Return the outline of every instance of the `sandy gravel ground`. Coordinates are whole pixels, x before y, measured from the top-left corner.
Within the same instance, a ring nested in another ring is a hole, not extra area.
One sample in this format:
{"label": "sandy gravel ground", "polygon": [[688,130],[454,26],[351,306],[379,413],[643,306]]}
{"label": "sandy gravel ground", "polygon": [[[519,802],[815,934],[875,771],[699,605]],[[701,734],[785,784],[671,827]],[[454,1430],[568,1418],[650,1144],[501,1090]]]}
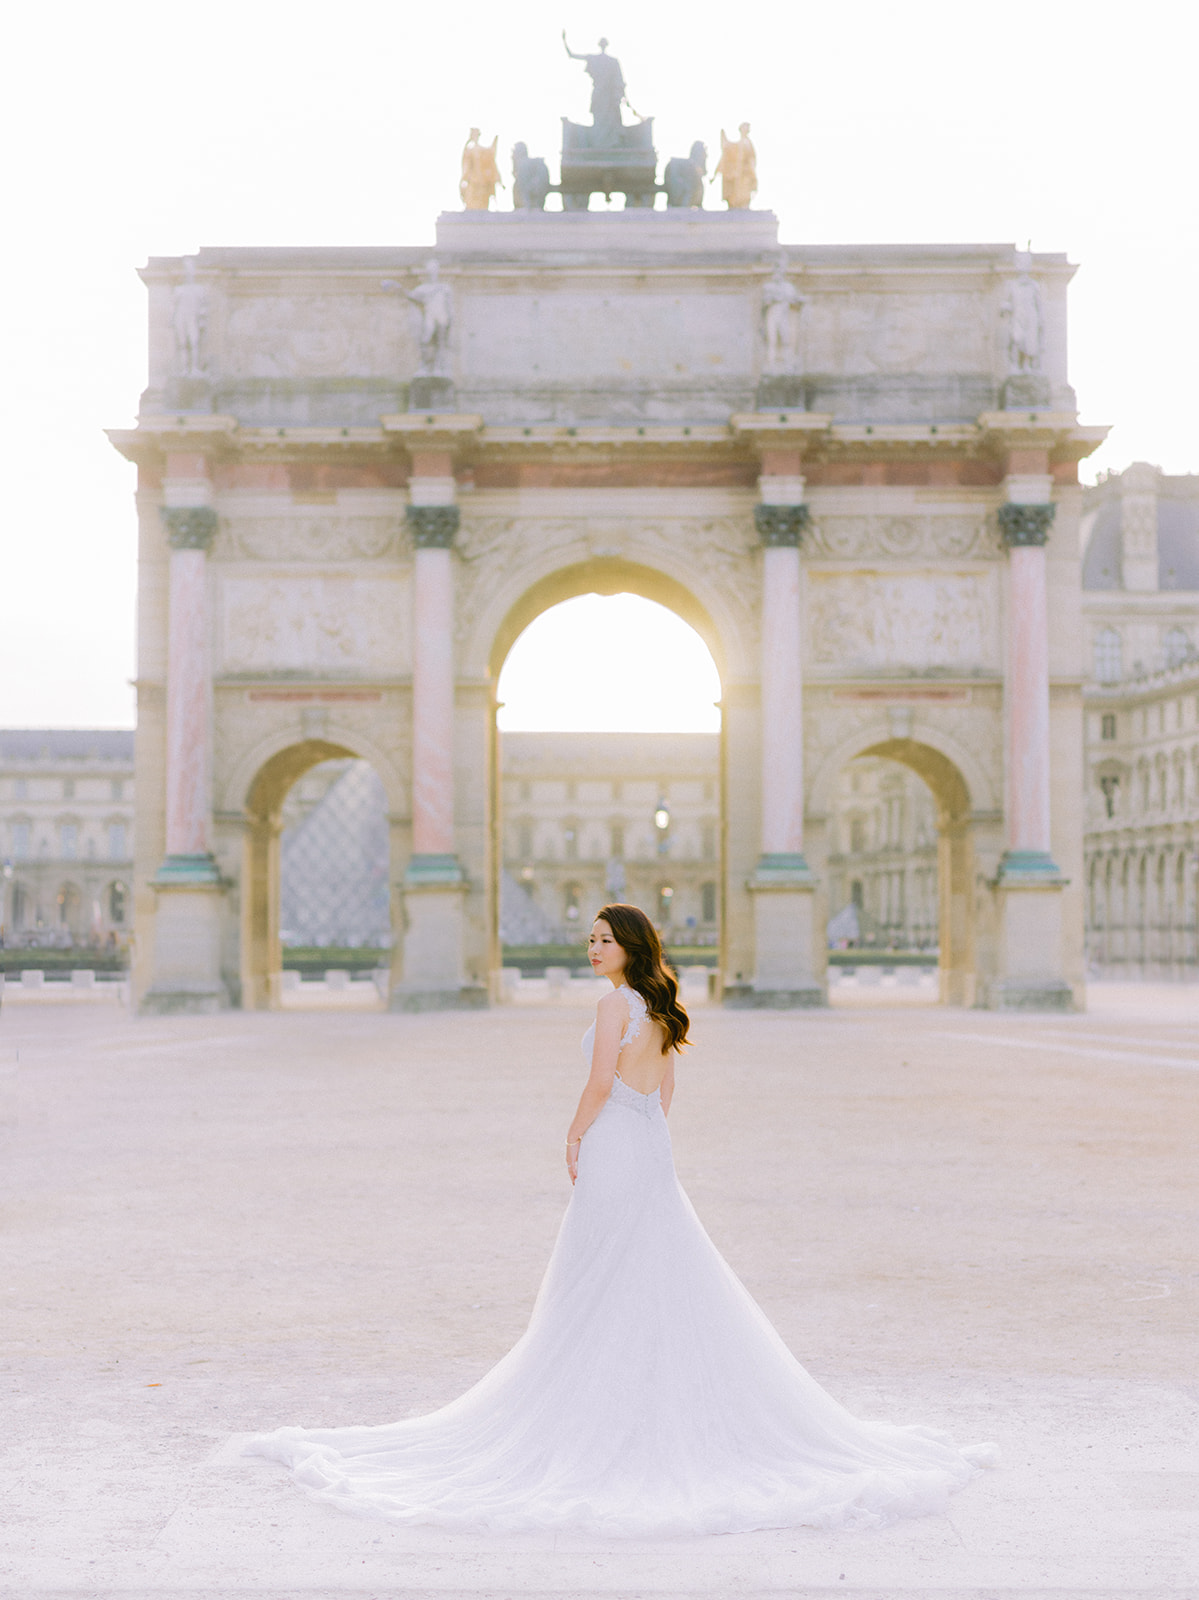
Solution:
{"label": "sandy gravel ground", "polygon": [[821,1596],[979,1600],[1131,1596],[1199,1600],[1199,1116],[1199,1015],[1194,990],[1110,988],[1084,1017],[1021,1019],[942,1009],[848,1009],[803,1017],[702,1011],[671,1119],[680,1174],[713,1237],[801,1359],[832,1392],[862,1414],[945,1425],[963,1440],[997,1439],[1005,1461],[954,1499],[951,1513],[863,1536],[795,1531],[643,1545],[533,1536],[499,1539],[390,1528],[309,1501],[270,1463],[238,1457],[233,1435],[280,1425],[379,1422],[445,1402],[490,1366],[521,1333],[568,1194],[559,1147],[582,1076],[577,1005],[417,1018],[341,1012],[139,1021],[117,1006],[6,1006],[0,1016],[0,1180],[5,1409],[0,1594],[7,1600],[59,1597],[318,1600],[365,1597],[644,1597]]}

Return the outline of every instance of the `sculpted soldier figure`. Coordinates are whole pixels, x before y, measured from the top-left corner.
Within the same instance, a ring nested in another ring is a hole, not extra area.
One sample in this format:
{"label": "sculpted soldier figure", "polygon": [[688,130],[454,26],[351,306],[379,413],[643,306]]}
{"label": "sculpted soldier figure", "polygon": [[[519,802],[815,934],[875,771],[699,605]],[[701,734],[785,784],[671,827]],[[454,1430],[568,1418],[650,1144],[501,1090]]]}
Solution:
{"label": "sculpted soldier figure", "polygon": [[750,124],[744,121],[739,127],[739,139],[732,142],[721,129],[721,157],[712,175],[712,183],[719,175],[722,179],[722,198],[730,209],[747,209],[757,188],[756,165],[756,151],[749,137]]}
{"label": "sculpted soldier figure", "polygon": [[480,144],[481,135],[479,128],[471,128],[469,137],[462,154],[460,189],[466,210],[488,210],[497,186],[503,187],[496,157],[498,144],[498,134],[489,147]]}
{"label": "sculpted soldier figure", "polygon": [[184,261],[184,281],[174,288],[172,300],[172,322],[179,373],[183,377],[199,377],[203,374],[202,343],[206,319],[206,300],[204,287],[195,281],[194,261],[189,258]]}
{"label": "sculpted soldier figure", "polygon": [[1029,272],[1023,271],[1013,285],[1005,313],[1009,319],[1009,368],[1013,373],[1035,372],[1040,370],[1043,339],[1043,319],[1039,286]]}
{"label": "sculpted soldier figure", "polygon": [[766,351],[766,370],[773,375],[788,375],[796,372],[799,312],[805,300],[785,275],[784,260],[780,257],[771,276],[763,286],[763,321]]}
{"label": "sculpted soldier figure", "polygon": [[433,261],[429,264],[427,281],[410,291],[403,291],[408,299],[418,306],[421,312],[421,374],[427,376],[442,376],[448,361],[452,305],[452,294],[450,288],[440,281],[437,262]]}

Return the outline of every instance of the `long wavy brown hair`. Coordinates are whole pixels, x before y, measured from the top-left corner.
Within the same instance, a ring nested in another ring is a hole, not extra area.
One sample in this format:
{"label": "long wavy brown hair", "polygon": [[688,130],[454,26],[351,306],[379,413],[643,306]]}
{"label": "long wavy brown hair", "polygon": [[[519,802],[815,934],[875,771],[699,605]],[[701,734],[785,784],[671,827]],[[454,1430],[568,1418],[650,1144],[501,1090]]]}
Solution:
{"label": "long wavy brown hair", "polygon": [[629,904],[617,903],[605,906],[596,913],[595,920],[607,922],[616,941],[627,955],[623,980],[643,998],[650,1016],[662,1025],[664,1032],[663,1054],[691,1043],[688,1037],[689,1017],[678,998],[678,985],[674,975],[665,963],[658,932],[641,908]]}

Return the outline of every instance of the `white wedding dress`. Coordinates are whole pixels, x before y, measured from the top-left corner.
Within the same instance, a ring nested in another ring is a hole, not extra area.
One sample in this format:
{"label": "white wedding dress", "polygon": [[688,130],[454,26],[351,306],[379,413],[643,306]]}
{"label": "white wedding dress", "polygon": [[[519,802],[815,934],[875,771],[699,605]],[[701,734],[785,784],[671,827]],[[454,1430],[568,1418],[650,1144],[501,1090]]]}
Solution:
{"label": "white wedding dress", "polygon": [[[438,1412],[378,1426],[307,1430],[287,1428],[251,1439],[244,1451],[284,1462],[308,1491],[347,1510],[403,1522],[497,1531],[568,1529],[609,1536],[658,1536],[742,1531],[796,1525],[863,1528],[945,1508],[947,1495],[996,1457],[990,1444],[961,1449],[932,1428],[859,1422],[802,1369],[709,1239],[677,1179],[659,1092],[641,1095],[617,1077],[610,1098],[582,1140],[576,1184],[527,1331],[511,1351],[474,1387]],[[625,988],[631,1017],[620,1048],[639,1032],[647,1008],[639,993]],[[589,1062],[593,1029],[583,1044]]]}

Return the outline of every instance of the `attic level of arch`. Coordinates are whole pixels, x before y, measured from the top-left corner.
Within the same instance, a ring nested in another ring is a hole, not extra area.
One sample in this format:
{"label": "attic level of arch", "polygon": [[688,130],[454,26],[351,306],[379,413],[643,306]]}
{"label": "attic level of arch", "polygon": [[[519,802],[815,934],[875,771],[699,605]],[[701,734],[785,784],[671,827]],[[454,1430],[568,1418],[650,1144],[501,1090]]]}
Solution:
{"label": "attic level of arch", "polygon": [[381,418],[378,428],[241,427],[236,418],[202,414],[142,418],[137,429],[110,432],[115,447],[140,467],[143,488],[160,484],[167,456],[176,452],[201,452],[210,462],[214,488],[322,494],[350,488],[403,488],[434,459],[464,484],[485,488],[574,487],[753,487],[771,450],[800,453],[806,482],[813,487],[998,487],[1013,468],[1013,453],[1036,452],[1039,467],[1061,485],[1077,483],[1077,463],[1096,447],[1098,430],[1078,426],[1072,417],[985,415],[977,424],[841,425],[809,413],[753,413],[732,416],[727,424],[561,425],[487,426],[478,415],[414,414]]}

